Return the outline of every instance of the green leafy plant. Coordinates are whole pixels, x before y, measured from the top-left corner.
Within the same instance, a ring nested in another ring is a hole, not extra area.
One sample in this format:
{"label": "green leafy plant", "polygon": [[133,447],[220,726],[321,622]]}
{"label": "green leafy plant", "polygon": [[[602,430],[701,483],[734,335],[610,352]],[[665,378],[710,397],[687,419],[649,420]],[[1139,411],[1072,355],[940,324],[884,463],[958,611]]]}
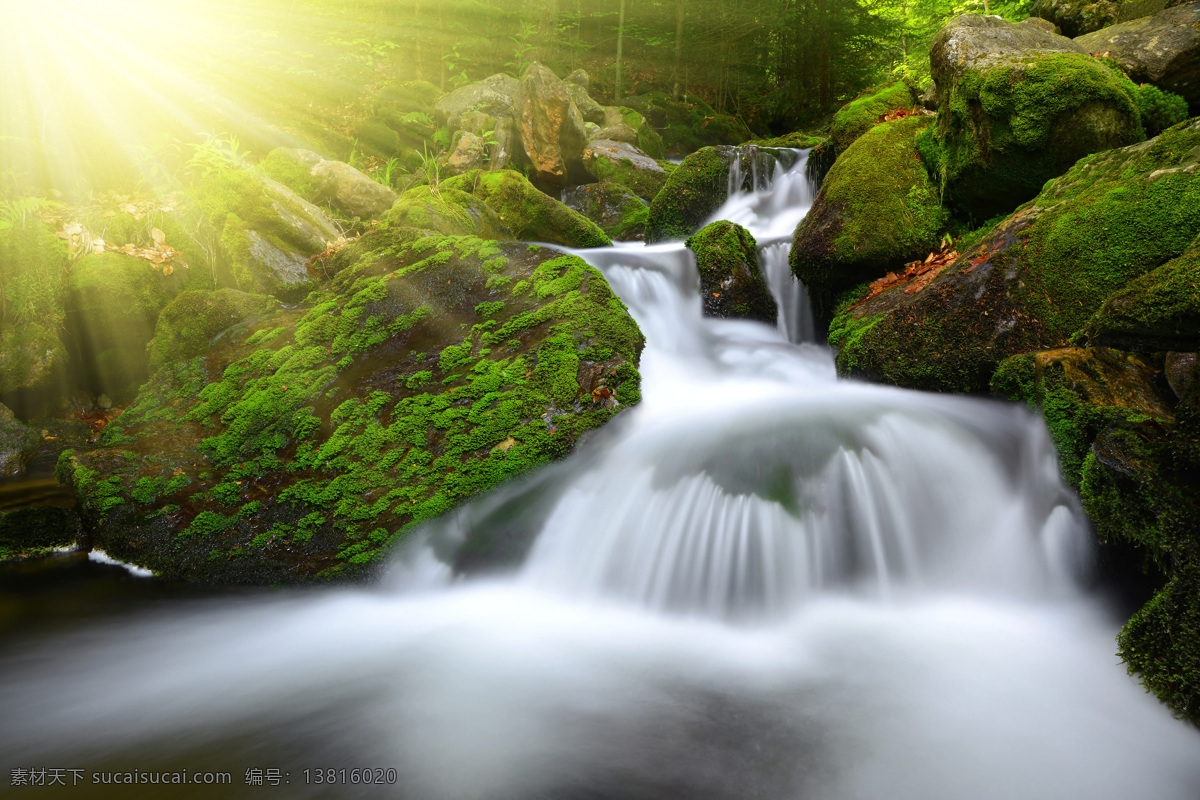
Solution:
{"label": "green leafy plant", "polygon": [[528,22],[522,21],[520,32],[515,36],[508,37],[514,44],[514,60],[507,62],[504,66],[512,68],[510,74],[519,78],[524,71],[533,60],[533,52],[537,47],[532,41],[537,32],[537,27]]}
{"label": "green leafy plant", "polygon": [[248,165],[247,152],[240,149],[240,143],[236,136],[230,134],[223,136],[205,134],[205,142],[193,145],[193,154],[186,164],[186,169],[194,175],[207,177],[231,169],[239,169]]}
{"label": "green leafy plant", "polygon": [[448,74],[450,83],[454,88],[458,88],[470,82],[466,69],[471,63],[470,57],[463,54],[459,51],[459,47],[456,43],[449,53],[443,54],[442,59]]}
{"label": "green leafy plant", "polygon": [[1143,126],[1148,137],[1155,137],[1164,130],[1188,118],[1188,106],[1186,100],[1177,94],[1163,91],[1150,84],[1143,84],[1138,87],[1136,100]]}

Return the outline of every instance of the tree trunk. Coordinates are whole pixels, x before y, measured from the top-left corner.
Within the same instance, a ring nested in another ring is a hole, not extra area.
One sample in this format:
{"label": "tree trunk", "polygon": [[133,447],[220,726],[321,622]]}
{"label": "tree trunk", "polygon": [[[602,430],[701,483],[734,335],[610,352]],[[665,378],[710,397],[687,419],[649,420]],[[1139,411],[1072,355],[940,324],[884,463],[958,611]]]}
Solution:
{"label": "tree trunk", "polygon": [[622,71],[623,37],[625,21],[625,16],[626,0],[620,0],[617,43],[615,70],[615,77],[614,102],[619,106],[622,99]]}
{"label": "tree trunk", "polygon": [[684,0],[676,0],[676,28],[672,74],[673,78],[672,85],[672,99],[678,102],[680,93],[680,72],[682,48],[682,38],[684,18]]}

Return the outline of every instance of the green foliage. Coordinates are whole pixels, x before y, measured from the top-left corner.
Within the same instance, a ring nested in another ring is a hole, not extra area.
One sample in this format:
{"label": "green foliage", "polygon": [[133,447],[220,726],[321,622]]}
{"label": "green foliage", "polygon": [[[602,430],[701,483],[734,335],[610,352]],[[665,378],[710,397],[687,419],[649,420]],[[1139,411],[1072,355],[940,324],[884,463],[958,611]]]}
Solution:
{"label": "green foliage", "polygon": [[1186,100],[1180,96],[1171,92],[1163,91],[1151,84],[1143,84],[1138,87],[1135,97],[1142,123],[1148,137],[1153,137],[1170,127],[1188,118],[1188,105]]}
{"label": "green foliage", "polygon": [[205,134],[203,142],[192,145],[193,154],[185,164],[188,172],[197,177],[210,177],[225,171],[244,168],[248,165],[247,153],[240,149],[239,139],[233,134],[216,135]]}

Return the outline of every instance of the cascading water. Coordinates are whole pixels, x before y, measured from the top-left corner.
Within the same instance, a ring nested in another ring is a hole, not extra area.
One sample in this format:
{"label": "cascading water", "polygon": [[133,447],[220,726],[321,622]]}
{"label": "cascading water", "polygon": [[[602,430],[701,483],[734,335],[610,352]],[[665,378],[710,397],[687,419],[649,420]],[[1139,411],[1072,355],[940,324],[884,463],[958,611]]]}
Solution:
{"label": "cascading water", "polygon": [[[694,260],[679,244],[581,251],[611,282],[645,331],[643,399],[561,464],[478,500],[414,536],[380,586],[227,602],[46,641],[0,664],[0,751],[13,766],[232,769],[236,789],[246,768],[282,768],[290,777],[286,795],[430,798],[658,798],[870,800],[1194,799],[1200,795],[1200,739],[1143,692],[1113,658],[1115,625],[1076,584],[1087,557],[1086,530],[1071,495],[1060,485],[1052,448],[1040,422],[1014,406],[837,381],[829,352],[815,343],[786,267],[787,235],[811,201],[801,162],[732,193],[718,216],[745,224],[758,239],[781,314],[781,327],[702,318]],[[393,767],[396,786],[315,785],[307,768]]]}

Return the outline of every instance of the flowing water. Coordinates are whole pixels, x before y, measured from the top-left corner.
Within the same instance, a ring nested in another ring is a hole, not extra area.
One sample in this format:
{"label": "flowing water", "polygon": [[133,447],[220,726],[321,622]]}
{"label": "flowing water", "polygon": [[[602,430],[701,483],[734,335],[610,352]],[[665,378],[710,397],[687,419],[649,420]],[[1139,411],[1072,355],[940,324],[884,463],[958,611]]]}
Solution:
{"label": "flowing water", "polygon": [[[702,318],[694,258],[678,244],[582,251],[621,295],[645,333],[643,402],[594,435],[568,461],[480,499],[415,535],[377,586],[243,597],[100,625],[24,646],[0,665],[0,749],[6,767],[117,769],[231,770],[232,793],[449,799],[930,800],[1195,799],[1200,796],[1200,737],[1143,692],[1113,656],[1117,623],[1079,584],[1088,567],[1089,533],[1073,496],[1059,483],[1054,453],[1041,422],[1015,406],[838,381],[828,349],[814,341],[803,290],[787,275],[787,237],[812,200],[801,163],[758,174],[716,214],[752,229],[781,312],[779,326]],[[383,787],[316,783],[316,768],[391,768],[396,782]],[[247,768],[280,769],[288,788],[244,787]],[[139,786],[119,796],[155,796],[157,787]]]}

